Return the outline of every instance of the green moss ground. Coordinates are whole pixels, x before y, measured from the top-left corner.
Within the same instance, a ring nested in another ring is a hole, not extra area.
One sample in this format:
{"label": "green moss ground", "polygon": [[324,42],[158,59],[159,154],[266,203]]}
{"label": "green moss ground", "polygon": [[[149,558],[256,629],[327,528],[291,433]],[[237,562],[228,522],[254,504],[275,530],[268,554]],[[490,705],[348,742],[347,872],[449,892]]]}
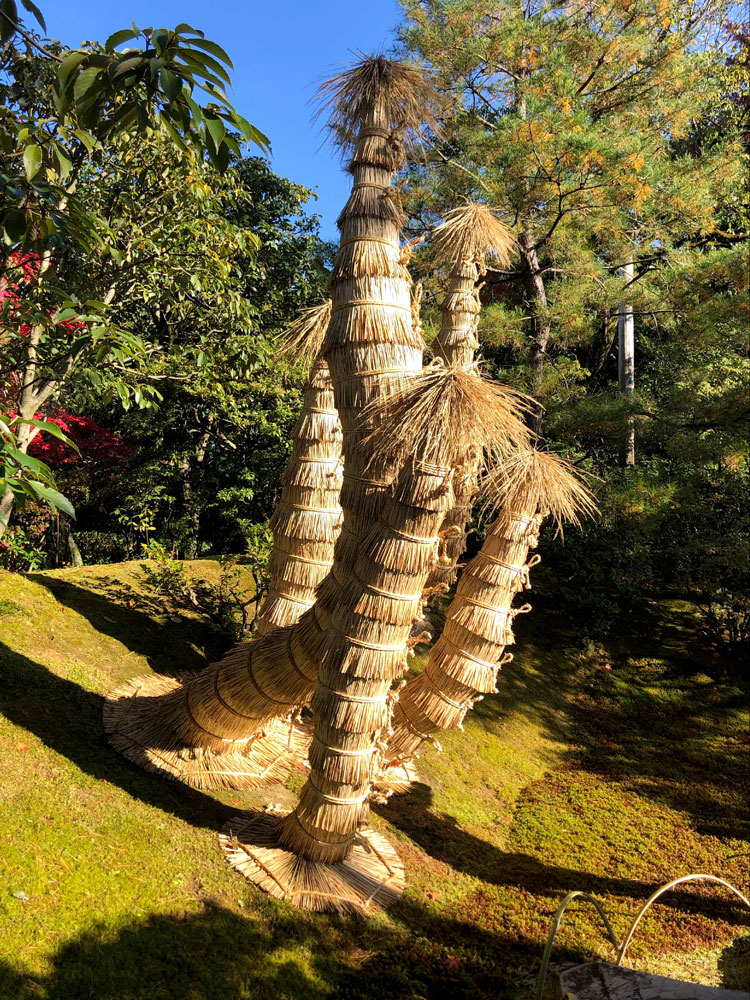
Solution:
{"label": "green moss ground", "polygon": [[[101,695],[138,672],[193,670],[220,653],[213,633],[193,617],[170,612],[144,590],[136,563],[18,576],[0,573],[0,997],[51,1000],[263,1000],[273,998],[528,998],[552,916],[566,892],[582,888],[601,897],[620,935],[652,888],[677,876],[700,870],[721,875],[748,890],[747,707],[740,689],[711,679],[716,664],[697,638],[691,606],[674,602],[650,605],[621,623],[611,644],[584,653],[567,650],[564,624],[537,598],[538,613],[520,618],[515,662],[503,670],[499,693],[478,704],[463,732],[450,734],[420,762],[424,781],[409,794],[376,807],[372,821],[396,842],[407,866],[409,889],[392,911],[366,921],[314,916],[271,901],[229,869],[216,847],[216,830],[238,807],[263,801],[259,792],[209,796],[140,772],[109,749],[101,735]],[[694,883],[664,897],[645,919],[632,947],[632,964],[656,972],[746,988],[748,915],[722,892]],[[594,910],[573,904],[558,938],[555,957],[566,962],[612,956]],[[267,793],[273,801],[289,801],[301,778]],[[192,571],[216,575],[216,563],[200,562]]]}

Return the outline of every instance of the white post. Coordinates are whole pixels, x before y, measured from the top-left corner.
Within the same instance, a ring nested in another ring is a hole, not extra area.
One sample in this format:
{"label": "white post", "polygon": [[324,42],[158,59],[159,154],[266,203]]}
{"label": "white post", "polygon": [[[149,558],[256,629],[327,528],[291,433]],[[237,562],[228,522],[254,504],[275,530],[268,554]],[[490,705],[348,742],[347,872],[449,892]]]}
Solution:
{"label": "white post", "polygon": [[[634,317],[631,304],[620,303],[618,310],[618,378],[620,392],[630,394],[634,393],[635,381],[635,358]],[[632,415],[628,420],[621,453],[621,465],[626,466],[635,465],[635,431]],[[630,261],[621,270],[621,275],[629,281],[634,277],[634,264]]]}

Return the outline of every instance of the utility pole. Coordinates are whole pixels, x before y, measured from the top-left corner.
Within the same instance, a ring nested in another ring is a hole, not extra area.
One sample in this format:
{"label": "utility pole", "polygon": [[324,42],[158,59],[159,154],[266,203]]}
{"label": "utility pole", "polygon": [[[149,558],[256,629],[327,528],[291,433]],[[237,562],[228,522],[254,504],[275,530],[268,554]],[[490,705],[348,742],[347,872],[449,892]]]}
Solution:
{"label": "utility pole", "polygon": [[[634,324],[634,315],[630,304],[620,303],[618,309],[618,373],[619,391],[632,396],[635,387]],[[633,466],[635,462],[635,433],[634,420],[631,414],[627,420],[626,430],[622,444],[620,460],[623,467]],[[621,269],[621,273],[628,284],[634,276],[634,264],[630,261]]]}

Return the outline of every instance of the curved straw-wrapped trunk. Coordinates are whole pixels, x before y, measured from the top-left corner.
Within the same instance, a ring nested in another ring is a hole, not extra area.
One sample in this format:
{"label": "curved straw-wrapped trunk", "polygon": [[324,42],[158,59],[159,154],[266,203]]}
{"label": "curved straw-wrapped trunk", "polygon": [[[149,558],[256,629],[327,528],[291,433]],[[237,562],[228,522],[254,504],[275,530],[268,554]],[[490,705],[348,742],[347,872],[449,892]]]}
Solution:
{"label": "curved straw-wrapped trunk", "polygon": [[282,478],[282,496],[270,522],[275,542],[269,563],[270,587],[259,613],[257,635],[263,635],[277,627],[294,624],[306,610],[314,604],[316,589],[332,566],[335,543],[340,531],[342,513],[339,500],[342,481],[341,447],[342,435],[327,363],[320,357],[314,364],[305,389],[301,414],[293,432],[293,452]]}
{"label": "curved straw-wrapped trunk", "polygon": [[437,538],[437,531],[452,498],[450,467],[413,463],[404,469],[378,523],[373,527],[360,548],[353,575],[330,622],[328,647],[312,703],[316,727],[310,754],[311,772],[296,809],[280,822],[279,835],[281,844],[303,858],[332,865],[344,859],[365,816],[378,737],[387,726],[390,708],[389,688],[405,671],[407,646],[413,618],[419,613],[423,590]]}
{"label": "curved straw-wrapped trunk", "polygon": [[425,740],[441,729],[460,728],[466,712],[482,694],[494,691],[497,672],[502,664],[505,647],[513,642],[512,622],[515,615],[531,609],[528,605],[515,609],[511,608],[514,596],[529,585],[529,569],[539,558],[527,562],[529,549],[536,546],[543,514],[537,514],[535,509],[502,511],[489,530],[481,550],[463,570],[454,599],[449,607],[443,632],[431,650],[426,668],[402,687],[393,715],[393,731],[383,756],[383,765],[388,767],[409,761]]}
{"label": "curved straw-wrapped trunk", "polygon": [[[480,304],[477,286],[478,269],[475,260],[457,262],[449,273],[448,291],[441,305],[441,328],[432,345],[434,354],[451,367],[472,365],[479,342],[476,334]],[[430,574],[427,585],[432,588],[448,589],[456,580],[458,562],[466,549],[466,528],[471,518],[472,502],[478,486],[476,468],[466,467],[457,471],[454,485],[455,503],[448,512],[441,529],[437,561]]]}
{"label": "curved straw-wrapped trunk", "polygon": [[[276,629],[256,640],[237,647],[173,693],[157,699],[144,697],[145,685],[134,698],[132,687],[111,697],[110,701],[128,699],[128,740],[112,742],[140,764],[143,746],[167,753],[183,747],[234,753],[238,742],[259,738],[270,721],[311,699],[325,647],[325,631],[340,594],[350,578],[360,541],[381,511],[396,470],[386,455],[377,457],[367,469],[367,458],[356,446],[373,428],[357,424],[363,407],[390,389],[395,389],[421,370],[423,343],[412,327],[408,273],[400,258],[399,238],[401,217],[391,186],[397,147],[388,112],[376,97],[365,113],[350,168],[354,178],[353,190],[339,220],[342,239],[331,282],[332,308],[324,352],[331,373],[335,402],[343,428],[344,478],[340,501],[343,512],[342,529],[335,547],[333,568],[319,588],[316,602],[294,626]],[[137,753],[128,753],[127,742],[137,744]]]}

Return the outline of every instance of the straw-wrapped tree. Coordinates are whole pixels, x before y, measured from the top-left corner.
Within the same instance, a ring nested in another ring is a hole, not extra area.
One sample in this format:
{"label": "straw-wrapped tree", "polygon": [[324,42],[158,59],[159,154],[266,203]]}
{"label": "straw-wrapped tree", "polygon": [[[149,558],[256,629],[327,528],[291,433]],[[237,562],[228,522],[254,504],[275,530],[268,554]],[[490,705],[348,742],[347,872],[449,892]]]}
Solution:
{"label": "straw-wrapped tree", "polygon": [[499,514],[488,530],[482,549],[463,570],[455,596],[448,609],[443,633],[430,651],[427,667],[402,687],[394,710],[393,730],[382,758],[384,773],[379,779],[379,787],[392,791],[403,790],[408,784],[409,772],[405,767],[422,745],[441,729],[460,728],[466,711],[486,693],[494,691],[498,669],[511,655],[504,652],[513,641],[512,618],[531,607],[512,608],[514,596],[529,585],[529,570],[539,558],[528,560],[529,550],[537,545],[541,522],[551,515],[560,528],[564,521],[577,523],[581,515],[595,511],[592,496],[563,458],[527,447],[489,477],[487,487],[503,499]]}
{"label": "straw-wrapped tree", "polygon": [[[445,266],[448,272],[446,294],[440,306],[441,324],[439,332],[431,346],[434,354],[450,366],[469,366],[474,362],[479,344],[477,330],[480,309],[479,284],[486,271],[487,256],[492,256],[503,266],[509,266],[511,250],[515,242],[511,231],[483,204],[468,204],[448,211],[442,224],[435,229],[430,239],[436,264]],[[471,517],[472,501],[478,486],[476,470],[467,466],[457,474],[455,485],[455,504],[448,513],[442,528],[437,562],[429,577],[428,586],[444,589],[455,583],[458,562],[466,548],[466,528]]]}
{"label": "straw-wrapped tree", "polygon": [[528,445],[528,434],[520,413],[521,398],[511,390],[479,378],[459,368],[447,369],[440,363],[364,412],[366,418],[380,424],[358,447],[364,473],[385,460],[401,468],[378,519],[361,542],[350,579],[341,592],[327,630],[326,651],[312,702],[315,724],[310,756],[310,774],[296,808],[280,819],[272,810],[231,821],[222,841],[233,865],[271,894],[310,909],[364,910],[389,903],[403,889],[403,870],[393,849],[377,834],[363,828],[381,738],[387,734],[392,702],[390,689],[403,673],[413,619],[418,615],[441,523],[453,502],[452,482],[455,470],[468,460],[478,465],[490,453],[505,453]]}
{"label": "straw-wrapped tree", "polygon": [[391,180],[401,162],[403,143],[427,115],[431,89],[417,69],[378,57],[366,59],[324,85],[323,96],[331,109],[331,123],[344,150],[353,151],[350,166],[354,181],[350,197],[340,217],[341,242],[331,281],[332,308],[323,353],[330,369],[335,402],[343,430],[344,465],[341,498],[343,521],[331,571],[319,587],[316,603],[291,627],[274,629],[260,639],[235,647],[224,659],[183,684],[151,675],[134,680],[109,696],[104,720],[113,745],[136,763],[203,786],[214,783],[247,786],[276,778],[283,770],[284,749],[294,750],[294,726],[273,721],[310,700],[326,646],[326,627],[353,570],[359,542],[378,517],[396,471],[387,453],[375,455],[372,461],[357,445],[375,429],[376,410],[366,423],[359,420],[363,408],[383,394],[405,383],[422,369],[422,337],[413,329],[408,273],[400,255],[401,214]]}
{"label": "straw-wrapped tree", "polygon": [[304,310],[287,331],[285,347],[289,350],[302,344],[298,352],[310,356],[311,372],[304,393],[302,412],[292,434],[293,453],[282,478],[282,496],[270,523],[273,534],[273,546],[269,564],[270,585],[268,594],[259,612],[257,634],[262,635],[279,626],[294,624],[315,601],[315,591],[333,563],[334,545],[339,534],[342,514],[339,499],[342,480],[341,444],[342,434],[327,363],[318,353],[330,319],[331,300],[323,304]]}

